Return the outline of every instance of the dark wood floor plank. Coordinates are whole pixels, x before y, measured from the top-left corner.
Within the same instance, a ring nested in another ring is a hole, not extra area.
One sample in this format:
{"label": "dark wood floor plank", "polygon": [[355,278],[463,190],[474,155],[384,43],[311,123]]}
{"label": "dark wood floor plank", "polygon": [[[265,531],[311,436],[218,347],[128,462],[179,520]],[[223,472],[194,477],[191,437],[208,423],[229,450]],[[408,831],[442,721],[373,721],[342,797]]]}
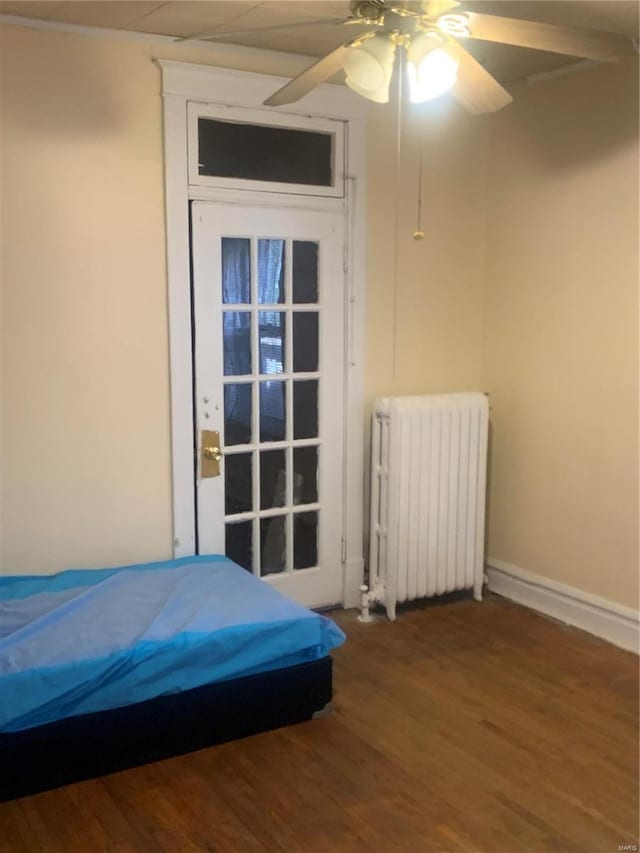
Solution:
{"label": "dark wood floor plank", "polygon": [[26,820],[45,853],[85,853],[90,850],[100,853],[108,851],[110,844],[109,836],[100,825],[96,816],[82,807],[78,807],[72,796],[72,789],[69,787],[37,794],[33,797],[21,799],[20,804]]}
{"label": "dark wood floor plank", "polygon": [[638,842],[638,657],[491,595],[483,604],[467,601],[405,610],[395,623],[358,624],[353,611],[333,614],[349,636],[346,645],[335,653],[335,711],[326,718],[0,805],[0,853],[95,853],[177,853],[367,853],[511,853],[522,848],[532,853],[597,853]]}
{"label": "dark wood floor plank", "polygon": [[145,833],[138,821],[135,826],[127,819],[107,790],[102,779],[93,779],[67,787],[75,807],[80,813],[94,816],[100,825],[103,837],[107,839],[114,850],[125,850],[133,848],[151,851],[154,847],[154,842],[151,835]]}
{"label": "dark wood floor plank", "polygon": [[0,853],[12,853],[17,850],[27,853],[42,853],[43,849],[36,836],[33,832],[25,816],[20,801],[15,801],[0,805]]}

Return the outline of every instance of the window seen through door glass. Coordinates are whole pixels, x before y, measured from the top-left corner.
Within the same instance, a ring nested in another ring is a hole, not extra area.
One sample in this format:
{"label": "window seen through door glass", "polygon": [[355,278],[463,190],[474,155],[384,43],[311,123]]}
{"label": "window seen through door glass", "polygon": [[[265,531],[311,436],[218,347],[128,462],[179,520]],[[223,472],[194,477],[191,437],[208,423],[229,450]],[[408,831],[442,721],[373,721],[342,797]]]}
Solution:
{"label": "window seen through door glass", "polygon": [[258,302],[262,304],[279,304],[285,301],[284,285],[285,275],[285,241],[281,239],[258,239]]}
{"label": "window seen through door glass", "polygon": [[283,372],[285,363],[285,312],[264,312],[258,312],[260,358],[259,373],[264,374],[274,374]]}
{"label": "window seen through door glass", "polygon": [[293,263],[292,268],[293,302],[298,304],[309,303],[316,303],[318,299],[318,243],[307,241],[293,241]]}
{"label": "window seen through door glass", "polygon": [[286,436],[286,384],[282,381],[266,381],[260,383],[259,393],[260,421],[260,441],[268,442],[273,441],[283,441]]}
{"label": "window seen through door glass", "polygon": [[227,515],[250,511],[252,507],[252,474],[253,466],[251,453],[227,454],[224,466],[225,474],[225,511]]}
{"label": "window seen through door glass", "polygon": [[318,498],[318,446],[303,446],[293,448],[293,501],[294,505],[317,502]]}
{"label": "window seen through door glass", "polygon": [[302,512],[294,514],[294,539],[293,543],[294,551],[294,569],[303,569],[315,566],[318,561],[318,550],[317,546],[318,532],[318,512]]}
{"label": "window seen through door glass", "polygon": [[252,385],[248,383],[233,383],[224,385],[224,445],[229,446],[250,443],[252,439]]}
{"label": "window seen through door glass", "polygon": [[319,362],[319,336],[318,315],[316,311],[298,312],[293,312],[293,372],[313,372],[318,370]]}
{"label": "window seen through door glass", "polygon": [[281,515],[260,519],[261,572],[263,576],[280,573],[285,570],[286,562],[286,517]]}
{"label": "window seen through door glass", "polygon": [[253,522],[250,520],[245,522],[228,523],[225,527],[225,554],[232,560],[243,568],[251,572],[253,569],[253,559],[252,532]]}
{"label": "window seen through door glass", "polygon": [[286,502],[286,455],[285,450],[268,450],[260,452],[260,509],[269,509],[284,506]]}
{"label": "window seen through door glass", "polygon": [[293,439],[299,439],[315,438],[318,434],[318,383],[316,379],[307,381],[294,381],[293,386]]}
{"label": "window seen through door glass", "polygon": [[224,362],[224,375],[246,375],[251,373],[251,312],[225,311],[223,315],[223,340]]}

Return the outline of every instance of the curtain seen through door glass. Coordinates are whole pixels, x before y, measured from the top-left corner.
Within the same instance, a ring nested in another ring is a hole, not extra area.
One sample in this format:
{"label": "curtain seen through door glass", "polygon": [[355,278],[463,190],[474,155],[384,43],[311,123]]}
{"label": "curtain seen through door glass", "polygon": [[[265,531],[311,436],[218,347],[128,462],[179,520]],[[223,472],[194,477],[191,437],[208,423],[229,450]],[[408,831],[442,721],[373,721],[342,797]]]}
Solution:
{"label": "curtain seen through door glass", "polygon": [[223,332],[224,376],[245,375],[251,374],[251,313],[247,311],[224,311],[223,316]]}
{"label": "curtain seen through door glass", "polygon": [[282,373],[285,368],[285,312],[258,312],[259,336],[259,373],[264,374],[271,374]]}
{"label": "curtain seen through door glass", "polygon": [[285,276],[285,241],[281,239],[258,239],[258,303],[263,304],[282,304],[285,300],[284,286]]}
{"label": "curtain seen through door glass", "polygon": [[251,302],[251,241],[247,238],[237,238],[223,237],[221,241],[222,259],[222,301],[226,304],[245,304]]}
{"label": "curtain seen through door glass", "polygon": [[224,385],[224,442],[225,446],[250,443],[252,439],[252,386],[250,382],[244,383],[232,383]]}

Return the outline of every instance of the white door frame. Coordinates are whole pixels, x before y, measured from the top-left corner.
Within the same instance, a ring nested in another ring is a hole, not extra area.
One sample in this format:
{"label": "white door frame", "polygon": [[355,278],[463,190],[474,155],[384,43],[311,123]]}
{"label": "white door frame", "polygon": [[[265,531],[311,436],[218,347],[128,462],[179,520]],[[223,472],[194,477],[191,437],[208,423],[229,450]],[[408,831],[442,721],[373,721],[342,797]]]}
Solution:
{"label": "white door frame", "polygon": [[[196,199],[251,204],[267,194],[188,185],[188,104],[192,101],[264,110],[266,123],[275,110],[262,107],[262,101],[288,79],[187,63],[157,60],[162,72],[162,91],[164,103],[165,186],[171,397],[173,517],[173,549],[175,558],[195,554],[196,513],[194,495],[192,345],[189,222],[189,200]],[[344,571],[343,606],[357,607],[364,569],[363,550],[363,479],[364,403],[363,392],[366,193],[365,131],[366,102],[344,87],[324,84],[305,97],[302,102],[277,110],[280,114],[339,119],[345,123],[345,220],[345,371],[345,418],[344,431],[345,473],[342,557]],[[334,206],[337,200],[318,197],[299,197],[301,208]]]}

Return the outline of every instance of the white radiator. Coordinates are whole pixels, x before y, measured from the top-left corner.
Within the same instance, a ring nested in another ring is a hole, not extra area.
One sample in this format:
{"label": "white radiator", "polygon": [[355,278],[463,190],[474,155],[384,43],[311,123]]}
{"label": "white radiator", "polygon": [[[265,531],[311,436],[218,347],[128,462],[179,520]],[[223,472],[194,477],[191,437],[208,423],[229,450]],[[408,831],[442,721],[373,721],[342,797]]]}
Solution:
{"label": "white radiator", "polygon": [[480,600],[482,596],[488,427],[488,401],[484,394],[475,392],[437,395],[383,398],[376,400],[372,424],[371,504],[369,588],[363,586],[363,620],[368,621],[368,603],[378,602],[384,605],[391,620],[395,619],[396,603],[473,587],[475,599]]}

